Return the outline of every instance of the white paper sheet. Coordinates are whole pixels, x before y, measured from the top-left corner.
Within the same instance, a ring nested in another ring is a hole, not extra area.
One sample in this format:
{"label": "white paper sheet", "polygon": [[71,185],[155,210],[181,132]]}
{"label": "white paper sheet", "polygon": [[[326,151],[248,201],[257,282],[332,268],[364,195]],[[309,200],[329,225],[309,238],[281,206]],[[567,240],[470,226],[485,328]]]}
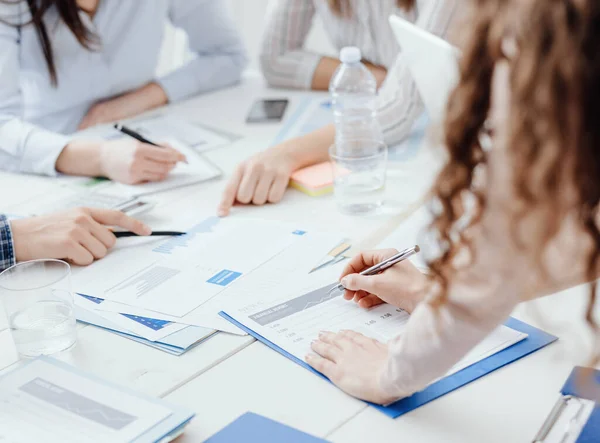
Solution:
{"label": "white paper sheet", "polygon": [[80,307],[87,310],[92,311],[123,330],[151,341],[157,341],[188,327],[188,325],[175,323],[153,318],[147,315],[132,315],[127,313],[111,312],[102,311],[98,309],[103,300],[84,296],[77,294],[75,297],[75,304]]}
{"label": "white paper sheet", "polygon": [[[386,304],[366,310],[361,308],[355,303],[344,300],[339,290],[329,295],[328,290],[332,285],[317,288],[309,292],[304,291],[312,284],[304,284],[280,290],[279,297],[273,296],[269,299],[258,295],[234,307],[231,305],[224,310],[231,317],[293,355],[303,361],[306,355],[312,352],[309,344],[317,338],[320,331],[338,332],[345,329],[353,330],[385,343],[403,332],[410,318],[409,314],[402,310]],[[446,374],[449,375],[492,355],[526,338],[527,335],[501,325]],[[313,289],[318,281],[312,281]]]}
{"label": "white paper sheet", "polygon": [[[116,184],[123,194],[133,196],[148,195],[198,183],[219,177],[222,173],[220,169],[202,156],[201,152],[228,144],[232,140],[189,122],[162,115],[157,115],[126,122],[126,125],[155,143],[168,143],[187,157],[188,163],[178,163],[165,181],[130,185]],[[102,139],[109,140],[128,137],[116,130],[110,125],[102,125],[73,135],[74,138],[87,139]]]}
{"label": "white paper sheet", "polygon": [[296,237],[294,242],[271,259],[249,273],[185,316],[178,317],[150,311],[146,309],[112,301],[105,301],[97,309],[115,312],[126,313],[139,316],[156,318],[169,321],[198,326],[208,327],[232,333],[242,333],[239,329],[220,317],[217,314],[226,306],[239,300],[243,300],[257,291],[277,291],[285,282],[302,281],[316,281],[328,283],[336,279],[341,269],[340,267],[321,270],[309,275],[309,271],[314,267],[315,257],[319,257],[331,249],[333,245],[339,243],[341,237],[337,233],[317,232],[309,231],[304,235]]}
{"label": "white paper sheet", "polygon": [[[323,255],[343,238],[337,233],[308,232],[297,229],[294,224],[251,219],[208,217],[187,231],[188,235],[157,242],[149,241],[137,246],[116,249],[105,258],[86,268],[76,269],[73,273],[73,284],[75,291],[82,294],[107,300],[98,309],[230,331],[233,327],[216,315],[224,307],[218,296],[230,288],[243,291],[246,280],[262,265],[276,257],[275,264],[280,262],[280,254],[294,244],[303,245],[293,250],[282,263],[289,268],[304,275],[313,267],[316,258]],[[276,268],[268,267],[266,273],[276,272]]]}
{"label": "white paper sheet", "polygon": [[38,441],[71,443],[129,442],[143,434],[171,415],[172,411],[162,405],[122,392],[107,385],[77,374],[42,360],[36,360],[10,372],[0,378],[0,440],[15,443],[21,443]]}

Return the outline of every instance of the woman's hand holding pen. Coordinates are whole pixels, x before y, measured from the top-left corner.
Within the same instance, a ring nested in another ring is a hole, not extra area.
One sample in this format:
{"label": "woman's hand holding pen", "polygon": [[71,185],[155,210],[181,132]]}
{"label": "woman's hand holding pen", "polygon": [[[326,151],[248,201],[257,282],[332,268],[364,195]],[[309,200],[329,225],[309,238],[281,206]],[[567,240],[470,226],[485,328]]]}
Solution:
{"label": "woman's hand holding pen", "polygon": [[341,275],[341,282],[345,288],[344,296],[345,300],[353,300],[358,303],[360,307],[369,308],[385,302],[410,312],[422,301],[426,293],[428,281],[426,275],[419,271],[408,259],[388,268],[385,272],[371,276],[358,275],[360,272],[395,255],[398,251],[394,249],[361,252],[347,264]]}
{"label": "woman's hand holding pen", "polygon": [[[305,357],[307,363],[330,379],[334,384],[352,396],[379,404],[387,404],[396,399],[391,398],[380,385],[380,379],[387,366],[388,346],[376,340],[353,331],[342,331],[336,334],[324,331],[311,345],[312,353]],[[345,300],[353,300],[364,308],[369,308],[385,302],[410,312],[423,300],[427,292],[428,281],[426,276],[407,260],[398,263],[379,274],[368,276],[359,273],[397,254],[397,249],[382,250],[362,252],[351,260],[342,273],[341,282],[346,289],[344,295]]]}
{"label": "woman's hand holding pen", "polygon": [[101,145],[100,162],[101,175],[121,183],[130,184],[136,184],[146,182],[155,182],[165,180],[178,163],[187,161],[185,156],[167,144],[158,147],[143,143],[133,139],[120,139],[106,142]]}
{"label": "woman's hand holding pen", "polygon": [[164,180],[180,160],[186,162],[185,156],[178,151],[168,145],[154,146],[129,138],[98,142],[83,139],[71,141],[63,150],[56,161],[56,170],[66,174],[96,177],[101,176],[126,184],[135,184],[144,182]]}

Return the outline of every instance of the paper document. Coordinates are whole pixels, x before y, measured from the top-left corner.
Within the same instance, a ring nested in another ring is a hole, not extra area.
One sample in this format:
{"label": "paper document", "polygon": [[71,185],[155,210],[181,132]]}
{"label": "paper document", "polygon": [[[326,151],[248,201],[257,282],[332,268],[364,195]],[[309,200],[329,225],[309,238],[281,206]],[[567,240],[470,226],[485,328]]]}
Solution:
{"label": "paper document", "polygon": [[138,316],[150,316],[167,321],[212,328],[235,334],[244,334],[241,330],[217,314],[226,307],[247,299],[249,295],[262,294],[278,294],[288,286],[293,287],[300,285],[318,285],[333,280],[341,271],[341,267],[334,267],[308,275],[314,265],[315,257],[320,257],[334,245],[340,244],[338,234],[311,232],[299,237],[297,241],[262,265],[197,308],[188,314],[182,317],[171,316],[111,301],[104,301],[97,309],[120,313],[126,313]]}
{"label": "paper document", "polygon": [[[179,162],[169,175],[168,179],[162,182],[155,182],[132,185],[116,184],[126,195],[137,196],[148,195],[198,183],[219,177],[223,173],[220,169],[201,155],[201,151],[228,144],[232,140],[193,124],[166,116],[157,115],[141,119],[124,122],[132,129],[155,143],[168,143],[187,157],[188,164]],[[76,139],[99,139],[110,140],[128,137],[109,125],[102,125],[72,135]]]}
{"label": "paper document", "polygon": [[[78,321],[107,330],[128,339],[162,351],[167,352],[173,355],[181,355],[218,332],[213,329],[204,328],[196,326],[188,326],[183,329],[156,341],[151,341],[130,332],[102,317],[100,311],[84,308],[81,304],[76,301],[75,308],[75,314]],[[76,298],[82,297],[75,294]]]}
{"label": "paper document", "polygon": [[150,317],[111,312],[100,311],[96,309],[104,300],[99,298],[88,296],[83,296],[78,294],[75,298],[75,303],[85,309],[96,311],[98,315],[102,316],[106,320],[133,334],[151,341],[157,341],[187,327],[187,325],[156,319]]}
{"label": "paper document", "polygon": [[224,146],[232,142],[237,137],[232,135],[227,136],[208,129],[196,123],[191,122],[172,116],[159,114],[142,119],[133,121],[132,126],[134,129],[142,134],[146,134],[157,140],[163,140],[174,139],[176,143],[190,147],[194,152],[202,152]]}
{"label": "paper document", "polygon": [[[338,233],[310,232],[297,229],[294,224],[252,219],[207,217],[186,231],[187,235],[156,242],[150,241],[128,248],[116,248],[108,256],[86,268],[76,268],[73,273],[73,285],[77,293],[105,300],[97,306],[99,310],[178,323],[221,329],[218,324],[225,325],[225,330],[237,329],[217,316],[223,306],[217,300],[222,293],[234,288],[247,288],[246,280],[252,281],[252,274],[264,264],[277,257],[266,269],[267,276],[275,271],[274,265],[285,266],[306,276],[316,261],[342,240]],[[282,259],[281,254],[296,243],[300,249],[292,248],[287,259]],[[119,319],[121,324],[128,319]],[[197,309],[207,304],[205,309]]]}
{"label": "paper document", "polygon": [[217,166],[210,162],[204,157],[185,145],[176,143],[170,143],[173,147],[186,156],[187,163],[179,162],[170,173],[167,179],[161,182],[150,182],[133,185],[114,184],[128,195],[135,196],[144,196],[199,183],[217,178],[221,176],[222,172]]}
{"label": "paper document", "polygon": [[172,411],[162,405],[116,389],[111,386],[62,368],[45,360],[35,360],[0,377],[0,441],[7,441],[12,443],[41,442],[83,443],[132,442],[172,415]]}
{"label": "paper document", "polygon": [[[344,300],[340,291],[329,294],[331,284],[297,296],[289,296],[290,292],[299,293],[290,289],[284,292],[277,298],[266,300],[258,295],[234,308],[230,307],[223,312],[302,361],[308,353],[312,353],[310,346],[311,342],[316,339],[321,331],[337,332],[346,329],[355,331],[385,343],[402,333],[411,317],[403,310],[387,304],[377,306],[368,310],[361,308],[355,303]],[[449,375],[492,355],[526,338],[527,335],[501,325],[446,374]]]}
{"label": "paper document", "polygon": [[[222,133],[218,133],[203,126],[177,117],[161,114],[155,114],[149,116],[123,121],[127,126],[151,140],[159,143],[171,140],[174,144],[186,146],[196,152],[202,152],[229,144],[239,137],[232,134],[227,135]],[[122,138],[123,134],[113,128],[112,123],[93,127],[89,129],[73,134],[73,138],[104,139],[109,140]]]}

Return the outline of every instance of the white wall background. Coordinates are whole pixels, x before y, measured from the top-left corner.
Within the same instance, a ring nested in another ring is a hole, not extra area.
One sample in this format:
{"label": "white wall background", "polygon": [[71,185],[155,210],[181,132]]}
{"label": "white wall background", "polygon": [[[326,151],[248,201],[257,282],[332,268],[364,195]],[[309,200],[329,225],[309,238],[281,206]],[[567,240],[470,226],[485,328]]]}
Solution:
{"label": "white wall background", "polygon": [[[250,59],[250,65],[249,69],[257,71],[259,68],[257,59],[269,3],[278,1],[276,0],[217,0],[226,2],[233,18],[238,25],[241,34],[248,51]],[[161,60],[158,70],[160,74],[178,67],[185,61],[187,53],[185,34],[168,27],[165,38]],[[335,54],[319,20],[315,19],[315,24],[306,45],[308,49],[331,55]]]}

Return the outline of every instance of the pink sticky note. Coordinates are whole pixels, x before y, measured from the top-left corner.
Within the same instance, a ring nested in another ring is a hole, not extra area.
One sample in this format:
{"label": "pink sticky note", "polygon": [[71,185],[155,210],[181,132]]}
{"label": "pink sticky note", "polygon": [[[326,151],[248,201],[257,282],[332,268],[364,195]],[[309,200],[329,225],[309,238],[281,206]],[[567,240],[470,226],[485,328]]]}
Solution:
{"label": "pink sticky note", "polygon": [[291,179],[296,182],[305,187],[313,189],[318,189],[324,187],[333,185],[333,170],[330,162],[324,162],[322,163],[316,164],[299,170],[293,173]]}

